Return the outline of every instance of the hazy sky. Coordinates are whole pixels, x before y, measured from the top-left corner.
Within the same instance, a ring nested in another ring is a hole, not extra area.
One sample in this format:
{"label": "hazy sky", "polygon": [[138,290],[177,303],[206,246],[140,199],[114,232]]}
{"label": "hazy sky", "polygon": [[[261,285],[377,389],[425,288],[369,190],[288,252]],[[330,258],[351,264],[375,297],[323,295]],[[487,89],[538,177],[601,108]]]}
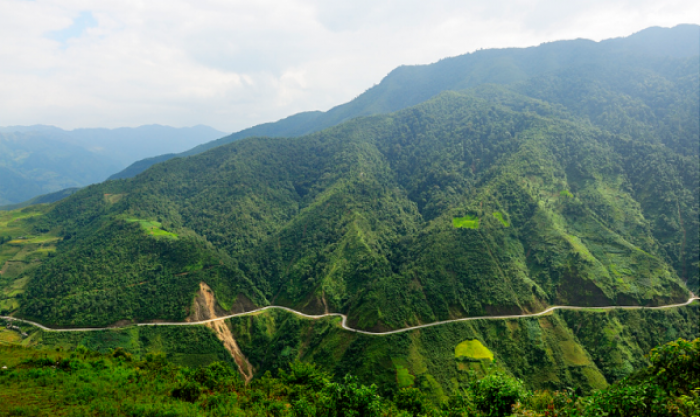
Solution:
{"label": "hazy sky", "polygon": [[553,40],[583,38],[597,40],[628,35],[650,26],[670,27],[682,23],[700,23],[700,3],[696,0],[430,0],[257,0],[253,1],[217,0],[0,0],[0,125],[50,124],[65,128],[135,126],[154,123],[179,126],[206,124],[224,131],[233,131],[307,110],[324,110],[350,100],[381,80],[392,69],[403,64],[424,64],[483,48],[530,46]]}

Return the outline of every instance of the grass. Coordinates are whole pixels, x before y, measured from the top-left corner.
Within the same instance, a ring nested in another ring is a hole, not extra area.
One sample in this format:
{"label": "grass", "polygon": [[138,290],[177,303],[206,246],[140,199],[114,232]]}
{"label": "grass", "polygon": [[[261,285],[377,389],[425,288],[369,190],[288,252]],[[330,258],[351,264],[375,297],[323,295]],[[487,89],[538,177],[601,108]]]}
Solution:
{"label": "grass", "polygon": [[568,340],[559,342],[562,352],[564,358],[569,364],[577,366],[589,365],[590,363],[585,353],[578,344],[571,340]]}
{"label": "grass", "polygon": [[397,383],[399,388],[405,388],[413,386],[415,378],[414,376],[410,374],[408,369],[399,365],[396,369],[396,373]]}
{"label": "grass", "polygon": [[573,198],[573,194],[571,193],[567,190],[561,190],[560,192],[560,196],[564,197]]}
{"label": "grass", "polygon": [[463,217],[457,217],[453,218],[453,227],[458,228],[479,229],[479,220],[477,216],[473,215],[467,215]]}
{"label": "grass", "polygon": [[147,235],[152,236],[158,238],[162,238],[177,239],[178,235],[174,233],[169,232],[162,229],[162,224],[156,221],[144,220],[133,218],[127,218],[126,221],[129,222],[138,222],[143,230],[146,231]]}
{"label": "grass", "polygon": [[455,348],[455,358],[466,357],[471,359],[482,360],[487,359],[492,361],[494,357],[492,352],[487,348],[477,339],[471,340],[466,340],[458,344]]}
{"label": "grass", "polygon": [[509,227],[509,223],[504,219],[502,213],[498,212],[494,212],[493,215],[495,218],[499,220],[504,227]]}

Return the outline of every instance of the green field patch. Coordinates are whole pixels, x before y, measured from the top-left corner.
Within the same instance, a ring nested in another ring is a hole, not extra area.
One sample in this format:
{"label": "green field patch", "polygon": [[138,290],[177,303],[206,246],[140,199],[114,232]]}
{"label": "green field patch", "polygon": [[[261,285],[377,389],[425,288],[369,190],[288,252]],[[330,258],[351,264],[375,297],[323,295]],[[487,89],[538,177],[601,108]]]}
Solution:
{"label": "green field patch", "polygon": [[462,342],[455,347],[455,358],[465,357],[465,358],[477,360],[490,360],[492,361],[494,357],[492,352],[482,344],[479,340],[474,339],[472,340],[466,340]]}
{"label": "green field patch", "polygon": [[413,386],[415,378],[409,371],[409,363],[406,357],[391,357],[391,362],[395,369],[396,373],[396,378],[397,384],[399,388],[404,388]]}
{"label": "green field patch", "polygon": [[138,223],[145,232],[150,236],[158,238],[162,238],[177,239],[178,235],[174,233],[169,232],[162,229],[162,225],[160,222],[133,218],[127,218],[126,221],[132,223]]}
{"label": "green field patch", "polygon": [[569,340],[559,342],[560,347],[564,358],[569,364],[581,366],[590,364],[590,363],[585,353],[581,348],[576,342]]}
{"label": "green field patch", "polygon": [[121,200],[126,194],[104,194],[104,201],[110,204],[114,204]]}
{"label": "green field patch", "polygon": [[595,369],[589,367],[585,367],[580,370],[587,380],[588,384],[594,389],[602,389],[607,388],[608,384],[603,375]]}
{"label": "green field patch", "polygon": [[45,244],[49,244],[59,242],[60,238],[49,236],[44,235],[40,236],[22,236],[5,243],[12,245],[23,245],[38,244],[40,245]]}
{"label": "green field patch", "polygon": [[509,227],[509,223],[504,219],[502,213],[498,212],[494,212],[493,215],[495,218],[499,220],[504,227]]}
{"label": "green field patch", "polygon": [[5,212],[0,211],[0,227],[9,227],[10,223],[14,223],[20,220],[28,218],[42,215],[44,213],[38,212],[26,212],[23,210],[14,210]]}
{"label": "green field patch", "polygon": [[16,331],[3,328],[0,328],[0,344],[17,344],[21,342],[22,338],[20,334]]}
{"label": "green field patch", "polygon": [[463,217],[457,217],[453,218],[453,227],[458,228],[479,229],[479,220],[477,216],[473,215],[467,215]]}
{"label": "green field patch", "polygon": [[415,379],[414,375],[411,375],[408,369],[400,366],[396,368],[396,377],[397,383],[399,388],[407,388],[413,386]]}
{"label": "green field patch", "polygon": [[560,196],[569,198],[573,198],[573,194],[569,192],[571,191],[565,190],[561,190],[560,192]]}

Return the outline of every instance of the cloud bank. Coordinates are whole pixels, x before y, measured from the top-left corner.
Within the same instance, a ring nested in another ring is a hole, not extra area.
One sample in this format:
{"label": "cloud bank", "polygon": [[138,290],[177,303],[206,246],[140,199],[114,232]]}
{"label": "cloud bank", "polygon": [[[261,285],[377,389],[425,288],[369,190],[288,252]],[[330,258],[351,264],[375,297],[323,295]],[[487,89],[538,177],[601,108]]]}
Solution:
{"label": "cloud bank", "polygon": [[260,0],[254,1],[216,0],[99,0],[0,0],[0,125],[52,124],[63,128],[135,126],[154,123],[176,126],[207,124],[224,131],[234,131],[306,110],[325,110],[354,98],[401,64],[424,64],[479,49],[530,46],[553,40],[583,38],[597,40],[628,35],[650,26],[670,27],[682,23],[700,23],[700,4],[693,0],[648,1],[644,0],[517,0],[467,1],[367,0]]}

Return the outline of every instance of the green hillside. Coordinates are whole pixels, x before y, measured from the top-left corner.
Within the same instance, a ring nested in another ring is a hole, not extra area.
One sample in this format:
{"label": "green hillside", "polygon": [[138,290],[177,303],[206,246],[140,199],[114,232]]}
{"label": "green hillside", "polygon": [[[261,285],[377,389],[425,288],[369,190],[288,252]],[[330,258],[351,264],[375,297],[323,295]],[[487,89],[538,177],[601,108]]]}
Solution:
{"label": "green hillside", "polygon": [[[490,375],[500,374],[519,378],[526,389],[555,391],[576,387],[580,394],[589,395],[627,377],[650,364],[650,358],[643,356],[659,341],[663,343],[699,334],[699,303],[687,307],[662,310],[598,312],[594,311],[562,312],[535,319],[486,320],[464,323],[456,323],[388,336],[368,336],[340,329],[337,319],[308,320],[280,310],[228,320],[227,325],[232,329],[241,348],[256,371],[255,385],[265,380],[266,372],[276,374],[298,362],[313,364],[341,384],[346,374],[354,375],[361,383],[375,385],[378,393],[387,398],[394,398],[404,389],[419,389],[426,400],[437,405],[448,404],[449,398],[474,388],[475,383]],[[201,326],[154,326],[71,332],[45,332],[27,325],[19,324],[29,337],[22,339],[16,330],[5,329],[5,322],[0,319],[0,366],[13,364],[15,353],[4,348],[11,346],[35,347],[54,355],[86,348],[104,354],[121,351],[133,356],[134,361],[149,361],[159,357],[181,366],[199,369],[220,361],[235,368],[235,363],[211,330]]]}
{"label": "green hillside", "polygon": [[0,385],[0,414],[12,416],[49,416],[60,415],[83,416],[103,415],[116,416],[328,416],[332,417],[355,416],[373,417],[386,416],[406,417],[413,416],[547,416],[556,415],[589,417],[604,415],[631,417],[640,415],[689,417],[697,415],[698,395],[694,388],[700,381],[700,374],[697,364],[700,354],[700,339],[692,342],[680,340],[655,348],[649,353],[650,364],[629,377],[590,396],[581,396],[572,390],[533,392],[523,387],[522,382],[502,372],[494,371],[474,382],[447,400],[432,398],[413,388],[404,388],[392,396],[379,394],[376,386],[361,384],[351,374],[341,378],[299,361],[246,385],[227,364],[219,362],[197,369],[177,367],[162,355],[148,354],[141,358],[119,348],[102,353],[92,351],[83,346],[68,350],[35,349],[0,345]]}
{"label": "green hillside", "polygon": [[[593,42],[557,43],[527,50],[486,51],[478,56],[500,57],[487,66],[474,65],[476,53],[419,69],[399,69],[386,83],[403,74],[406,86],[434,80],[423,92],[460,87],[428,97],[397,87],[388,90],[405,108],[397,112],[357,118],[296,138],[245,138],[197,154],[156,164],[136,177],[89,186],[56,203],[8,211],[0,215],[0,312],[34,320],[48,326],[95,327],[155,321],[183,321],[199,314],[194,295],[206,284],[212,289],[210,312],[220,315],[268,305],[287,306],[306,313],[340,312],[348,315],[348,325],[358,329],[382,331],[455,318],[539,312],[553,305],[595,307],[621,305],[654,306],[684,302],[699,286],[700,70],[698,60],[684,49],[646,55],[618,40],[605,44],[615,59],[606,60]],[[341,377],[350,372],[390,396],[402,388],[416,387],[433,399],[442,399],[497,371],[521,378],[529,389],[577,388],[589,394],[648,364],[642,354],[662,342],[700,335],[696,305],[672,310],[611,312],[565,311],[539,318],[455,323],[380,338],[341,330],[337,318],[309,321],[278,310],[229,320],[227,325],[259,377],[299,359]],[[176,363],[197,366],[224,359],[226,351],[207,328],[129,328],[95,333],[43,334],[39,342],[58,347],[85,345],[97,350],[122,347],[137,355],[160,352]],[[286,120],[289,126],[323,117],[313,112]],[[275,136],[284,130],[270,124],[266,132]],[[201,343],[201,351],[191,352],[181,347]],[[518,74],[500,83],[497,74]]]}
{"label": "green hillside", "polygon": [[376,383],[380,393],[391,396],[400,388],[411,387],[419,388],[430,397],[443,400],[497,369],[520,378],[529,389],[546,389],[553,390],[576,387],[586,393],[602,388],[649,364],[643,354],[659,343],[672,341],[679,337],[692,338],[700,332],[699,304],[689,307],[657,311],[611,312],[563,312],[535,319],[499,320],[484,320],[466,323],[455,323],[381,337],[356,334],[341,330],[331,321],[314,321],[301,319],[289,313],[278,311],[231,319],[230,324],[242,350],[260,375],[284,366],[295,360],[310,362],[336,375],[354,374],[366,383]]}
{"label": "green hillside", "polygon": [[[315,313],[325,308],[349,314],[351,324],[365,329],[387,329],[457,317],[541,310],[549,304],[567,304],[587,306],[623,304],[653,305],[685,300],[688,296],[679,274],[697,277],[697,241],[682,237],[697,228],[696,216],[697,156],[677,154],[661,143],[653,144],[603,130],[556,107],[497,87],[483,87],[471,92],[444,94],[419,106],[387,116],[360,119],[299,139],[246,139],[200,155],[157,165],[132,181],[115,181],[84,189],[60,203],[42,219],[45,230],[59,230],[63,239],[55,255],[33,273],[19,313],[56,325],[105,325],[121,320],[184,319],[199,281],[207,282],[214,290],[223,311],[244,300],[259,305],[280,304]],[[160,222],[159,230],[179,236],[173,240],[146,232],[132,219]],[[455,227],[454,218],[478,218],[478,227]],[[675,231],[666,224],[679,221],[678,212],[689,217]],[[660,179],[665,174],[664,187],[654,186]]]}

